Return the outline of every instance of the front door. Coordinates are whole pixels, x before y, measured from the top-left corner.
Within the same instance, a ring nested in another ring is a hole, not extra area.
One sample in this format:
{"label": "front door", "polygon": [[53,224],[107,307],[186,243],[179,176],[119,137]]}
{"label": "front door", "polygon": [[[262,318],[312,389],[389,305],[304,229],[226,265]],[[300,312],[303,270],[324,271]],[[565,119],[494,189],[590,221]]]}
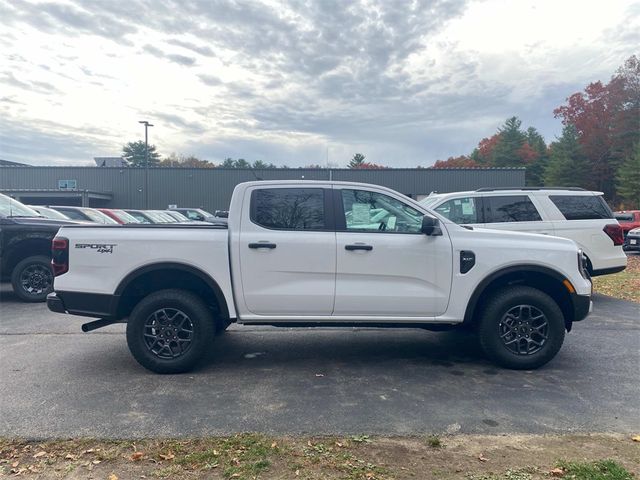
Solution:
{"label": "front door", "polygon": [[239,242],[239,255],[243,297],[247,310],[255,315],[281,317],[294,316],[299,319],[309,316],[330,316],[333,309],[335,282],[336,250],[331,198],[331,189],[317,188],[257,188],[249,191],[245,202],[249,202],[250,215],[242,215]]}
{"label": "front door", "polygon": [[362,321],[373,320],[377,317],[399,317],[421,319],[429,319],[444,313],[448,304],[452,278],[452,246],[445,228],[441,236],[428,236],[421,233],[422,213],[401,200],[401,196],[395,197],[373,190],[363,190],[334,186],[335,192],[337,256],[334,316],[367,316]]}

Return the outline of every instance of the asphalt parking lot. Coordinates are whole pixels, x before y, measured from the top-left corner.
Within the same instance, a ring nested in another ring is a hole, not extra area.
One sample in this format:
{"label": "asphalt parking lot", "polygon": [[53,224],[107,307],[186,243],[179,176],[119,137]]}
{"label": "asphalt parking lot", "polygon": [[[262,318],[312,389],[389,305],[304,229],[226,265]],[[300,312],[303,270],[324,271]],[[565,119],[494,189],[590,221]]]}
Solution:
{"label": "asphalt parking lot", "polygon": [[596,295],[593,315],[575,326],[555,360],[538,371],[520,372],[498,369],[483,358],[472,336],[457,332],[435,333],[418,330],[347,329],[285,329],[233,326],[213,344],[210,356],[194,373],[162,377],[145,371],[130,357],[123,334],[125,325],[116,325],[84,335],[80,330],[83,318],[50,313],[44,304],[18,303],[7,285],[0,286],[0,385],[0,437],[40,438],[82,436],[109,438],[195,436],[251,431],[284,434],[370,434],[407,435],[429,433],[473,433],[640,432],[640,305]]}

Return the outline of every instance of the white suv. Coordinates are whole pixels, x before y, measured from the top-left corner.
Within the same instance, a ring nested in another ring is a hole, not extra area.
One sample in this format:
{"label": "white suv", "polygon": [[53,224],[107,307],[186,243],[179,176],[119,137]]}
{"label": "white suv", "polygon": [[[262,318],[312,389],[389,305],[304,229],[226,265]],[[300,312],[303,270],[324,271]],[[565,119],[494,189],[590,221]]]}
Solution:
{"label": "white suv", "polygon": [[614,273],[624,270],[627,260],[622,248],[624,241],[623,233],[611,210],[602,197],[603,193],[573,188],[554,189],[550,188],[524,188],[499,189],[483,188],[475,191],[457,192],[441,194],[433,193],[420,202],[424,205],[458,224],[504,230],[509,230],[558,236],[570,239],[577,243],[587,257],[588,272],[593,276]]}

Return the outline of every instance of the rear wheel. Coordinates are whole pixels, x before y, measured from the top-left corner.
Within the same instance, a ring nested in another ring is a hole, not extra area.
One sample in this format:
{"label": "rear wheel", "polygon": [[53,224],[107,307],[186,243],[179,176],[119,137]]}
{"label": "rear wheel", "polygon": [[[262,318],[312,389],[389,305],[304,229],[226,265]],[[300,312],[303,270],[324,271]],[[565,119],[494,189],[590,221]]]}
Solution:
{"label": "rear wheel", "polygon": [[46,300],[46,296],[53,290],[53,273],[51,268],[50,259],[46,256],[40,255],[26,258],[18,263],[13,270],[11,280],[14,293],[22,300],[28,302],[41,302]]}
{"label": "rear wheel", "polygon": [[215,334],[215,325],[211,314],[205,303],[198,296],[183,290],[168,289],[156,292],[145,297],[134,309],[130,315],[127,326],[127,342],[132,355],[142,366],[156,373],[179,373],[191,370],[202,357],[210,346]]}
{"label": "rear wheel", "polygon": [[563,314],[554,300],[542,291],[529,287],[519,286],[508,288],[495,294],[486,304],[481,315],[478,332],[481,345],[486,355],[501,366],[513,369],[532,369],[540,367],[555,357],[563,344],[565,332],[565,324]]}

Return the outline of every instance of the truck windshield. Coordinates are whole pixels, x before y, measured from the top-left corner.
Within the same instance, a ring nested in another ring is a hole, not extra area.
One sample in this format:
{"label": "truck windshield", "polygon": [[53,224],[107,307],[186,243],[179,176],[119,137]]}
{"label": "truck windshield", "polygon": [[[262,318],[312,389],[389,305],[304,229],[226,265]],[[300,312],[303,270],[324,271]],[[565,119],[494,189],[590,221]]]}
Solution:
{"label": "truck windshield", "polygon": [[11,198],[5,195],[0,194],[0,217],[43,217],[39,213],[34,210]]}

